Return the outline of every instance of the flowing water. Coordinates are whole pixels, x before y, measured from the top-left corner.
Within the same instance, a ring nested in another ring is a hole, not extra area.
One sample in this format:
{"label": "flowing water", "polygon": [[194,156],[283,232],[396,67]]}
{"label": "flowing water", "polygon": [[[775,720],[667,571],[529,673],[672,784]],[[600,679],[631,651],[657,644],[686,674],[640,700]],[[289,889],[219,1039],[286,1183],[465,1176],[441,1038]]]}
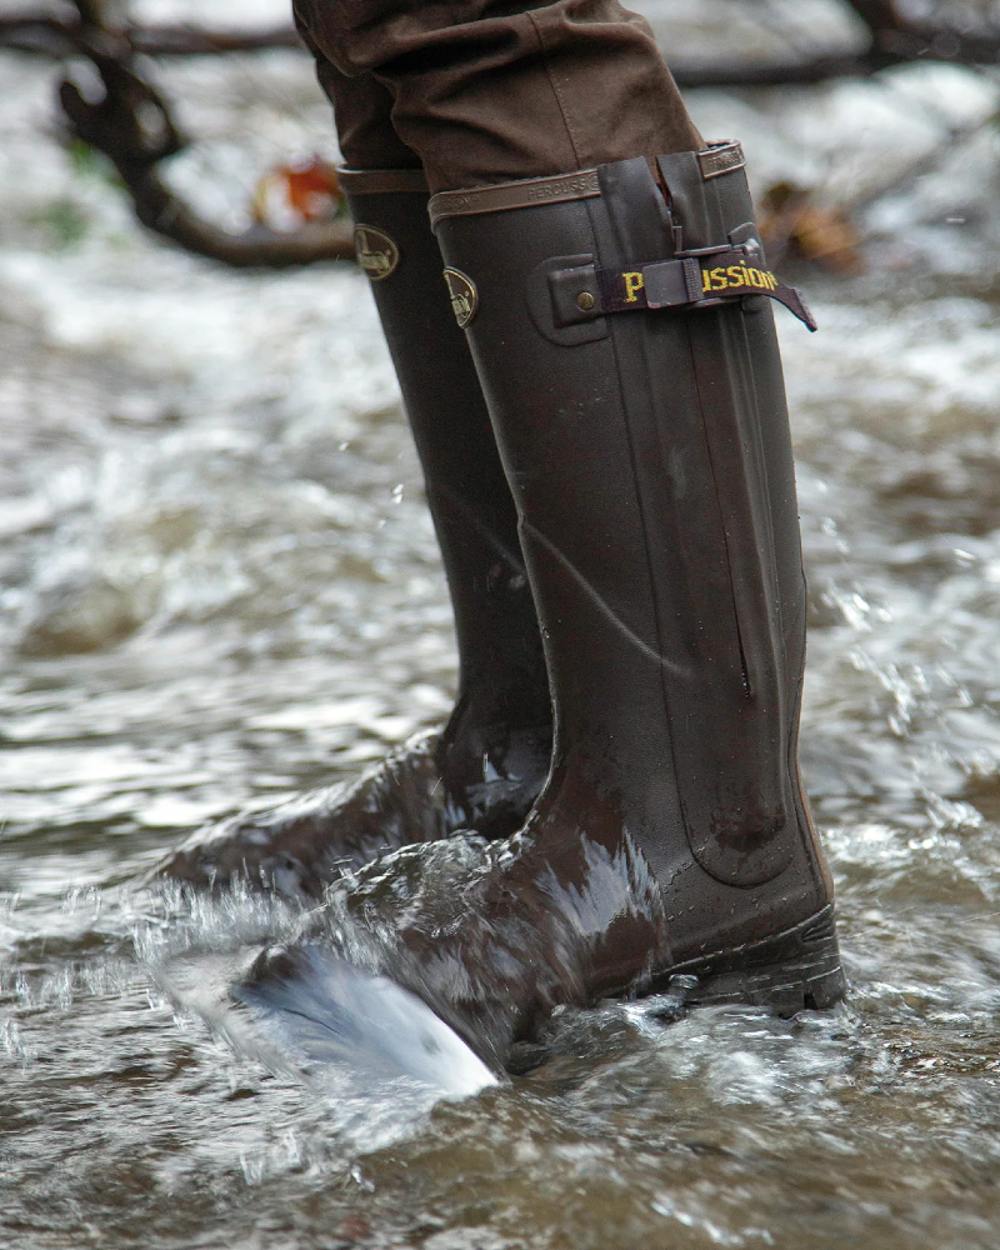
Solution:
{"label": "flowing water", "polygon": [[[277,1038],[243,1036],[228,1020],[217,991],[248,950],[295,922],[291,906],[238,896],[211,903],[147,895],[132,883],[166,848],[202,821],[343,777],[446,712],[454,673],[449,614],[421,485],[363,276],[344,265],[282,275],[230,274],[142,237],[98,167],[70,160],[52,140],[51,77],[37,62],[5,56],[0,104],[0,651],[0,1244],[21,1250],[87,1247],[573,1247],[995,1247],[1000,1241],[1000,533],[996,201],[1000,191],[996,81],[946,69],[914,68],[879,84],[837,84],[794,96],[693,94],[692,107],[705,133],[743,136],[760,178],[826,182],[834,199],[855,203],[898,180],[900,188],[860,209],[867,272],[803,277],[823,328],[814,338],[782,318],[811,592],[811,640],[802,763],[837,881],[850,999],[835,1012],[782,1020],[748,1007],[675,1012],[661,999],[562,1013],[549,1060],[532,1073],[463,1098],[336,1063],[293,1063]],[[294,151],[331,150],[327,114],[301,58],[280,53],[255,61],[173,67],[167,79],[204,142],[175,172],[197,203],[236,224],[257,172]]]}

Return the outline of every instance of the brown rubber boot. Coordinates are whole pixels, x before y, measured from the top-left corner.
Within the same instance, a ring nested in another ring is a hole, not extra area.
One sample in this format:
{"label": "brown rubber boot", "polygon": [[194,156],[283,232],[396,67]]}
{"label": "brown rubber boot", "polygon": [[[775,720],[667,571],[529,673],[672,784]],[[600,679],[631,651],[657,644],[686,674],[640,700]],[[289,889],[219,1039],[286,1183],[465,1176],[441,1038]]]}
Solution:
{"label": "brown rubber boot", "polygon": [[336,787],[307,794],[271,811],[237,816],[194,834],[158,870],[158,874],[196,883],[225,883],[240,875],[291,894],[316,895],[343,870],[406,843],[433,840],[472,826],[491,838],[507,836],[520,826],[547,773],[551,752],[551,704],[538,625],[518,539],[516,514],[468,347],[450,311],[441,280],[442,259],[427,218],[427,192],[421,172],[411,170],[359,172],[344,170],[339,176],[355,221],[359,261],[369,276],[419,454],[454,609],[460,666],[457,706],[443,731],[414,739],[347,789]]}
{"label": "brown rubber boot", "polygon": [[729,144],[648,161],[639,157],[560,177],[437,195],[431,203],[456,312],[467,331],[519,512],[522,541],[545,642],[557,722],[552,771],[523,831],[505,842],[410,848],[362,869],[303,930],[302,943],[260,956],[238,995],[266,1005],[272,985],[308,976],[309,960],[347,916],[377,947],[371,963],[421,996],[485,1057],[499,1063],[555,1004],[662,987],[681,973],[693,977],[693,1002],[747,1001],[787,1012],[832,1005],[845,992],[834,925],[831,881],[800,784],[797,753],[806,606],[788,419],[770,300],[780,300],[811,325],[804,303],[768,270],[756,229],[739,145]]}

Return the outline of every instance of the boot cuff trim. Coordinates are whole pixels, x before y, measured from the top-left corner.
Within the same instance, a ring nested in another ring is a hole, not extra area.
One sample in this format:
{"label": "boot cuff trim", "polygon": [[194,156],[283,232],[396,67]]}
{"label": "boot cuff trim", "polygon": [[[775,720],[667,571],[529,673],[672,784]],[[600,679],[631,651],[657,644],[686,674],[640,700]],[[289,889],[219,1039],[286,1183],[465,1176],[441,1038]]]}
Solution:
{"label": "boot cuff trim", "polygon": [[[601,193],[598,171],[594,169],[460,190],[438,192],[428,201],[432,227],[445,217],[491,213],[539,205],[598,197]],[[726,141],[712,144],[696,154],[703,180],[707,181],[743,167],[745,163],[742,147],[738,141]]]}
{"label": "boot cuff trim", "polygon": [[595,197],[601,194],[597,171],[590,169],[571,173],[523,180],[462,190],[440,192],[431,197],[429,208],[432,226],[445,217],[488,213],[533,206]]}
{"label": "boot cuff trim", "polygon": [[697,156],[703,180],[707,181],[725,174],[745,167],[745,158],[741,144],[733,139],[710,144],[707,149],[698,152]]}

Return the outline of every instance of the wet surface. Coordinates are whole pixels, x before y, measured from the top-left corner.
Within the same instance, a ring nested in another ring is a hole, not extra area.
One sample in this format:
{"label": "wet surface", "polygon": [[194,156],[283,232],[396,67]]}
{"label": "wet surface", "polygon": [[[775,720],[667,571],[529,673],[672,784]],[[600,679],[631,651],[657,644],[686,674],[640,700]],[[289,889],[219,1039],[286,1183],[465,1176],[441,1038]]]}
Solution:
{"label": "wet surface", "polygon": [[[98,170],[74,167],[48,138],[51,89],[36,63],[5,57],[0,158],[0,434],[0,740],[0,1240],[17,1248],[262,1246],[591,1247],[994,1247],[1000,1212],[1000,720],[997,715],[1000,525],[996,269],[998,169],[995,130],[976,125],[998,106],[995,86],[968,74],[922,66],[878,84],[831,85],[794,98],[694,95],[692,108],[705,134],[742,136],[760,177],[824,181],[845,204],[915,167],[921,176],[863,210],[868,272],[846,279],[800,274],[823,328],[815,338],[782,321],[811,589],[803,768],[837,881],[851,1000],[833,1013],[781,1020],[749,1008],[682,1012],[670,996],[559,1015],[548,1060],[528,1075],[466,1097],[440,1097],[440,1087],[330,1062],[329,1039],[271,1036],[235,1016],[223,988],[301,920],[293,906],[240,896],[210,902],[135,893],[128,885],[198,822],[343,778],[447,712],[454,673],[448,607],[412,453],[363,278],[345,267],[276,276],[229,275],[141,237]],[[299,59],[277,55],[262,61],[172,68],[169,78],[206,141],[175,173],[206,208],[239,214],[258,170],[296,150],[329,149],[327,113]],[[946,134],[976,131],[946,155]]]}

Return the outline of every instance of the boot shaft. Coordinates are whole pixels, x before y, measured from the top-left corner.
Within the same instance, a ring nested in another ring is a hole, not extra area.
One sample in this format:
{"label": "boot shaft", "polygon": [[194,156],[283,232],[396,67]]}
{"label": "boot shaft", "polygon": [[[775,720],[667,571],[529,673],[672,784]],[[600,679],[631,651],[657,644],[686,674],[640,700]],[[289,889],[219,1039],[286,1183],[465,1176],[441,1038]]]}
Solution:
{"label": "boot shaft", "polygon": [[[623,161],[564,177],[440,195],[430,205],[490,408],[520,516],[522,538],[545,640],[556,715],[555,774],[575,790],[588,785],[602,805],[610,796],[663,883],[699,879],[698,906],[734,907],[741,894],[775,883],[754,897],[796,897],[794,923],[829,901],[830,889],[798,780],[797,735],[804,660],[805,599],[787,411],[768,295],[809,314],[765,267],[738,145],[720,150]],[[687,908],[693,894],[669,885],[668,900]]]}
{"label": "boot shaft", "polygon": [[468,346],[449,309],[440,277],[443,262],[427,218],[428,191],[420,170],[340,171],[340,178],[354,222],[358,260],[368,277],[397,376],[425,479],[427,498],[441,550],[455,617],[460,667],[460,703],[475,701],[477,709],[466,709],[478,719],[526,727],[547,726],[551,714],[541,641],[518,536],[516,511],[497,451],[492,428]]}

